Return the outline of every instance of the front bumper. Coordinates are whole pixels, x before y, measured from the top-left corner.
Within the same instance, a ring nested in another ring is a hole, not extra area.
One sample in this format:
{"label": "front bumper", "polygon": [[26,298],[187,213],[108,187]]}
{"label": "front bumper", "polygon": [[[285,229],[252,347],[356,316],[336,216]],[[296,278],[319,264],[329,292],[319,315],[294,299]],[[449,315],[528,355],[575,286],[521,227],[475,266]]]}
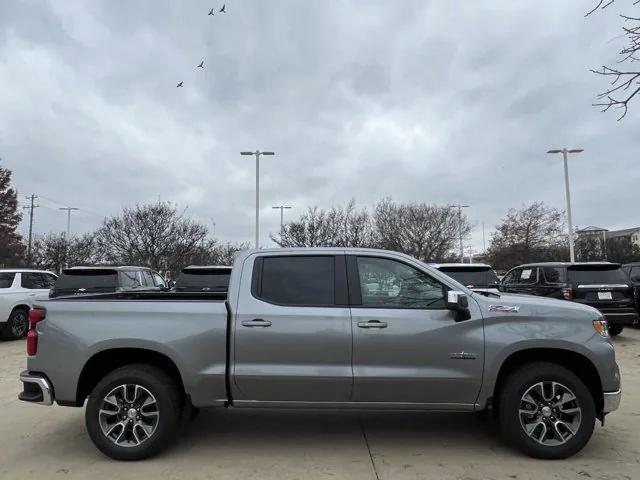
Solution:
{"label": "front bumper", "polygon": [[20,375],[20,379],[23,383],[23,390],[18,396],[19,400],[42,405],[53,405],[54,396],[52,387],[50,383],[43,375],[34,373],[33,374],[27,371],[23,371]]}
{"label": "front bumper", "polygon": [[604,399],[603,406],[603,413],[609,413],[618,409],[620,404],[621,398],[621,391],[620,389],[615,392],[604,392],[603,395]]}

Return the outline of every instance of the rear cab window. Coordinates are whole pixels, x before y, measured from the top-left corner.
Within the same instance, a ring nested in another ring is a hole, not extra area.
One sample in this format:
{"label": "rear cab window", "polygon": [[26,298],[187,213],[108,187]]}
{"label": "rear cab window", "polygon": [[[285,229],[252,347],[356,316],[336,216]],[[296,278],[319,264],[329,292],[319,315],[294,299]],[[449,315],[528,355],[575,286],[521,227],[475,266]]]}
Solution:
{"label": "rear cab window", "polygon": [[176,282],[175,288],[179,291],[203,291],[226,292],[230,281],[231,270],[226,268],[215,269],[209,268],[187,268],[182,271]]}
{"label": "rear cab window", "polygon": [[118,285],[118,275],[116,270],[110,269],[70,269],[64,271],[55,284],[54,289],[58,294],[72,293],[82,289],[83,292],[90,292],[113,291]]}
{"label": "rear cab window", "polygon": [[335,279],[337,256],[330,255],[296,256],[272,256],[258,257],[254,265],[254,281],[252,287],[252,293],[257,298],[273,304],[289,306],[336,306],[336,284]]}
{"label": "rear cab window", "polygon": [[16,273],[14,272],[0,272],[0,288],[11,288],[12,285],[14,281]]}

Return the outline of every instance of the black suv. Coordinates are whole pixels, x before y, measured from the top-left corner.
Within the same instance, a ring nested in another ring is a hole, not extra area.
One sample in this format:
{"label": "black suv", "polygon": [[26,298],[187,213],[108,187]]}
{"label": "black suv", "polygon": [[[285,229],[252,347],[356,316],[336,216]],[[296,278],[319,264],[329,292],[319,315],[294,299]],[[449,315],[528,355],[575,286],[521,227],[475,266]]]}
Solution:
{"label": "black suv", "polygon": [[522,265],[512,269],[502,278],[500,290],[504,292],[536,295],[568,300],[588,305],[600,310],[608,322],[610,335],[618,335],[623,329],[624,325],[638,324],[638,314],[634,307],[633,289],[628,278],[618,263],[601,262],[575,263],[554,262]]}
{"label": "black suv", "polygon": [[189,292],[227,292],[231,273],[233,267],[227,266],[189,266],[184,268],[176,281],[174,288],[176,291]]}
{"label": "black suv", "polygon": [[128,266],[105,267],[101,266],[93,267],[74,267],[63,270],[50,293],[50,298],[62,296],[95,293],[105,293],[138,290],[167,290],[167,284],[160,274],[146,267]]}
{"label": "black suv", "polygon": [[626,273],[633,287],[634,291],[635,303],[637,311],[640,313],[640,262],[634,262],[622,266],[622,270]]}

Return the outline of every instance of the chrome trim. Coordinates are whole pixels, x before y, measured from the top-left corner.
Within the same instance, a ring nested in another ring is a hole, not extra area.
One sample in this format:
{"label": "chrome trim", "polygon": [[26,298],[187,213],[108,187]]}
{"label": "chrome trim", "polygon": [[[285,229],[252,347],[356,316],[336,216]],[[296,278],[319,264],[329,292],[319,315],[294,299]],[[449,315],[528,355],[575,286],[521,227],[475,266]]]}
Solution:
{"label": "chrome trim", "polygon": [[630,286],[626,284],[588,284],[586,285],[578,285],[577,287],[578,289],[585,288],[626,288]]}
{"label": "chrome trim", "polygon": [[53,404],[53,396],[51,387],[48,381],[44,377],[30,375],[26,373],[20,373],[20,381],[24,383],[29,383],[36,384],[40,388],[42,395],[42,400],[37,402],[28,402],[32,403],[49,406]]}
{"label": "chrome trim", "polygon": [[604,400],[603,405],[603,413],[609,413],[614,411],[618,409],[620,404],[621,398],[621,389],[614,392],[603,392],[603,396]]}

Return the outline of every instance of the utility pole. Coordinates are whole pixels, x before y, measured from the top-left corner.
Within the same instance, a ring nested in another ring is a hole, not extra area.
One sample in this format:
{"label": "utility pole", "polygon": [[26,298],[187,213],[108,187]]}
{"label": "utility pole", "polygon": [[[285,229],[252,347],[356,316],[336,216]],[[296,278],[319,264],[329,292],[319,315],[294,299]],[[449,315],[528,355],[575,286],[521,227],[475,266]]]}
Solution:
{"label": "utility pole", "polygon": [[272,156],[276,154],[270,151],[262,152],[259,149],[254,152],[246,151],[239,152],[243,156],[250,156],[255,155],[256,161],[256,197],[255,201],[256,205],[255,220],[255,249],[259,248],[259,204],[260,206],[259,197],[259,160],[261,155],[265,155]]}
{"label": "utility pole", "polygon": [[282,239],[282,237],[284,230],[284,218],[283,213],[285,209],[290,209],[293,207],[284,205],[279,205],[281,206],[273,206],[272,209],[280,209],[280,235]]}
{"label": "utility pole", "polygon": [[486,255],[486,249],[485,232],[485,224],[486,223],[482,222],[482,229],[483,247],[483,255]]}
{"label": "utility pole", "polygon": [[458,210],[459,235],[460,260],[461,263],[464,263],[464,250],[463,243],[462,220],[462,208],[467,208],[471,205],[463,205],[457,204],[459,205],[449,205],[449,208],[457,208]]}
{"label": "utility pole", "polygon": [[29,224],[28,241],[28,245],[27,260],[28,266],[31,266],[32,258],[32,249],[33,227],[33,223],[34,209],[39,207],[39,205],[35,205],[34,202],[37,196],[33,194],[30,196],[26,196],[27,200],[30,200],[30,205],[22,208],[29,209]]}
{"label": "utility pole", "polygon": [[71,212],[79,210],[79,208],[75,207],[60,207],[59,210],[67,211],[67,227],[66,234],[67,242],[69,241],[70,235]]}
{"label": "utility pole", "polygon": [[566,203],[568,226],[568,233],[570,256],[570,261],[575,262],[572,219],[570,197],[569,177],[568,168],[568,153],[580,153],[584,151],[583,149],[571,149],[563,148],[561,149],[553,149],[548,151],[549,154],[562,153],[563,157],[565,186]]}

